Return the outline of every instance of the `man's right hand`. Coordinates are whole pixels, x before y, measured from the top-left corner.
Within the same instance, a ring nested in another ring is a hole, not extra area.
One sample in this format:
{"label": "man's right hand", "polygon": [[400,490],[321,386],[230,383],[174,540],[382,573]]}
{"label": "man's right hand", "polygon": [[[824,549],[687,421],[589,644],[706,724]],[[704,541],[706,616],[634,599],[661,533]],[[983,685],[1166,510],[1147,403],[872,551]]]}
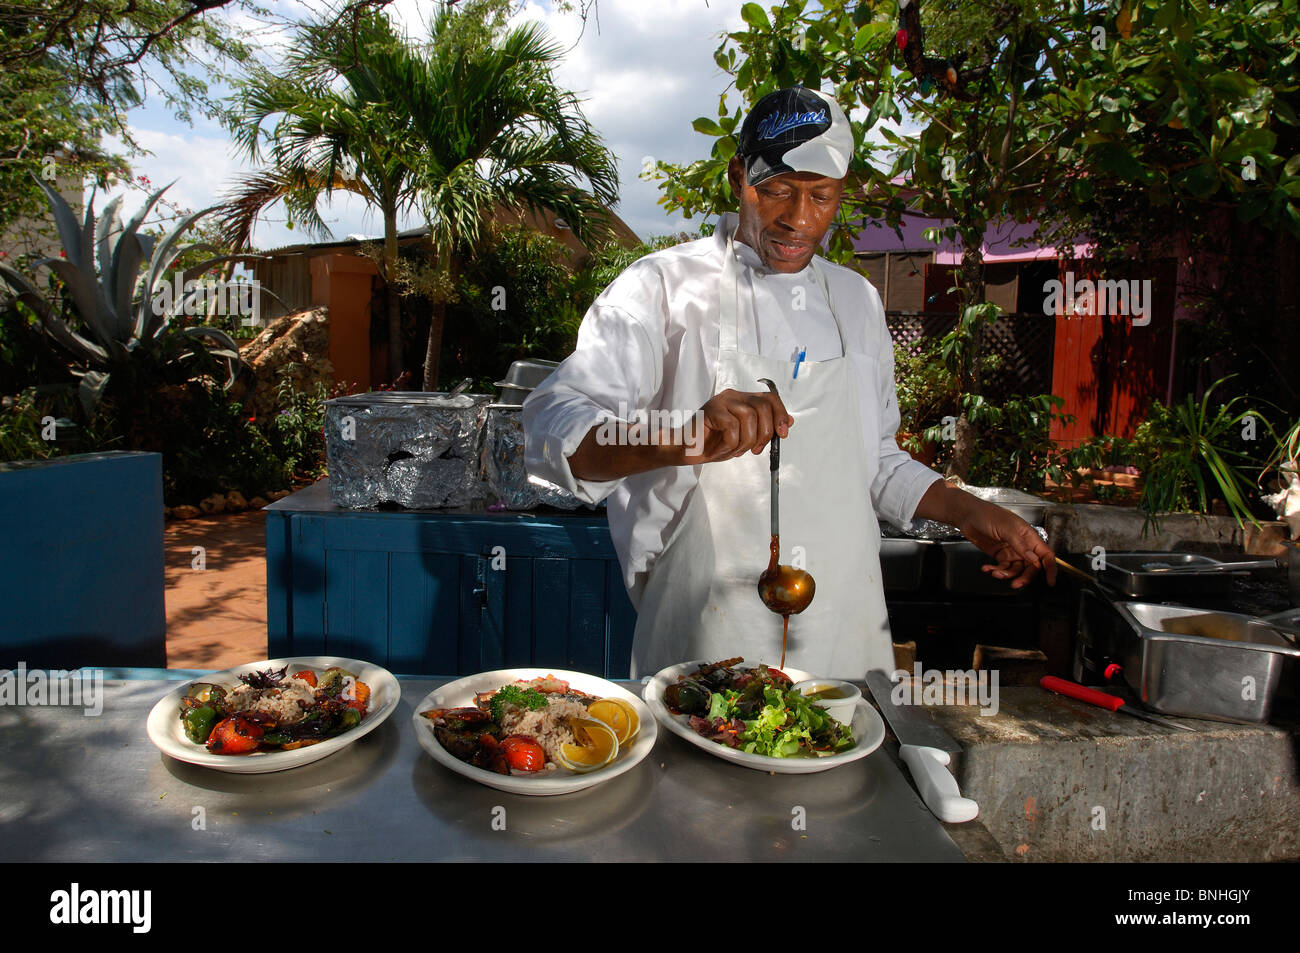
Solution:
{"label": "man's right hand", "polygon": [[714,396],[700,409],[696,431],[687,442],[683,465],[694,465],[731,459],[749,452],[760,454],[775,435],[785,438],[794,422],[777,394],[769,392],[744,392],[728,389]]}
{"label": "man's right hand", "polygon": [[729,389],[711,398],[686,427],[659,434],[648,440],[643,433],[631,440],[626,423],[617,426],[618,440],[601,440],[601,426],[593,427],[568,459],[572,474],[579,480],[609,481],[668,466],[696,465],[735,458],[747,452],[760,454],[775,434],[784,438],[794,422],[778,395],[769,392],[749,393]]}

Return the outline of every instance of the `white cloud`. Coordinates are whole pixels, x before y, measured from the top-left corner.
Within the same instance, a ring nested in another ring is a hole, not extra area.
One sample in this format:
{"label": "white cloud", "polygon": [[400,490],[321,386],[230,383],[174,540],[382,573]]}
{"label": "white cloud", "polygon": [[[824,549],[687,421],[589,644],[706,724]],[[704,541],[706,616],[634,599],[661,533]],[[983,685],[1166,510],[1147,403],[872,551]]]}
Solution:
{"label": "white cloud", "polygon": [[[621,187],[620,214],[640,236],[697,228],[701,220],[670,217],[657,202],[661,194],[655,184],[637,178],[645,155],[672,162],[688,162],[706,155],[714,140],[694,132],[690,124],[697,116],[716,116],[719,96],[732,81],[712,60],[722,31],[742,29],[738,3],[713,0],[602,0],[580,37],[581,24],[575,14],[559,14],[536,0],[529,0],[513,22],[540,21],[567,54],[557,72],[558,81],[584,98],[583,111],[618,157]],[[154,155],[136,161],[136,172],[148,175],[157,185],[179,178],[167,197],[195,209],[209,205],[234,185],[236,176],[251,169],[241,157],[236,157],[223,129],[198,124],[199,134],[177,124],[156,107],[134,116],[133,133]],[[341,194],[319,209],[337,239],[352,233],[378,234],[383,230],[381,216],[352,195]],[[277,206],[258,223],[253,242],[265,249],[309,240],[300,229],[286,229],[283,209]],[[288,37],[240,11],[228,14],[251,43],[275,45],[259,57],[272,60],[287,47]],[[399,0],[387,7],[416,41],[425,38],[428,0]],[[318,0],[309,6],[297,0],[274,0],[270,5],[276,17],[291,18],[322,7]],[[400,228],[413,227],[423,222],[418,213],[401,219]],[[732,89],[727,104],[732,111],[744,100]]]}

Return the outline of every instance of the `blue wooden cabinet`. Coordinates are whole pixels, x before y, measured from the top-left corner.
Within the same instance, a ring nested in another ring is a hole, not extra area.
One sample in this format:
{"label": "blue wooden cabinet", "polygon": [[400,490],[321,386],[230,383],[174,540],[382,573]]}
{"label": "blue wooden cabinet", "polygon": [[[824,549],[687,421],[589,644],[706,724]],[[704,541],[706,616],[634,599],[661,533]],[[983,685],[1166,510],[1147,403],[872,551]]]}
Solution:
{"label": "blue wooden cabinet", "polygon": [[316,654],[348,656],[378,663],[399,674],[449,675],[528,665],[586,671],[612,678],[628,677],[635,612],[627,597],[604,513],[492,513],[481,511],[361,511],[339,508],[330,503],[325,479],[267,508],[268,642],[270,657]]}
{"label": "blue wooden cabinet", "polygon": [[165,637],[162,457],[155,453],[113,451],[0,464],[0,670],[25,662],[29,668],[69,669],[84,666],[163,667],[166,663]]}

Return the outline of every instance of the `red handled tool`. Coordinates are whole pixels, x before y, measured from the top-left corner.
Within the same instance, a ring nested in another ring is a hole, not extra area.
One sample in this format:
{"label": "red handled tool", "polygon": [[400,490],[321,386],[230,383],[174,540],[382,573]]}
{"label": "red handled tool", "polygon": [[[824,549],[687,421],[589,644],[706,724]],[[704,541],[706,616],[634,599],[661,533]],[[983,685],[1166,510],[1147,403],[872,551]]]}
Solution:
{"label": "red handled tool", "polygon": [[1136,708],[1125,703],[1122,697],[1112,695],[1072,682],[1052,676],[1045,676],[1040,681],[1040,686],[1049,691],[1067,696],[1112,711],[1126,714],[1168,727],[1188,731],[1195,732],[1195,729]]}

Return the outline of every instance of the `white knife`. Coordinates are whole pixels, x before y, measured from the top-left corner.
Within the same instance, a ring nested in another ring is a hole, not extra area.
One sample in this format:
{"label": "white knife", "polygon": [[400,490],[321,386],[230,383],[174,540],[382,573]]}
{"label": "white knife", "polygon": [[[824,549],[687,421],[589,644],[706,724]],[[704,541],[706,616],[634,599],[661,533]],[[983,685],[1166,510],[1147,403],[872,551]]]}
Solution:
{"label": "white knife", "polygon": [[978,815],[978,804],[973,800],[962,796],[956,779],[947,769],[952,752],[960,751],[961,747],[918,706],[894,704],[892,694],[894,684],[885,673],[877,670],[866,673],[866,683],[900,744],[900,756],[909,769],[923,800],[935,816],[947,823],[960,823],[972,820]]}

